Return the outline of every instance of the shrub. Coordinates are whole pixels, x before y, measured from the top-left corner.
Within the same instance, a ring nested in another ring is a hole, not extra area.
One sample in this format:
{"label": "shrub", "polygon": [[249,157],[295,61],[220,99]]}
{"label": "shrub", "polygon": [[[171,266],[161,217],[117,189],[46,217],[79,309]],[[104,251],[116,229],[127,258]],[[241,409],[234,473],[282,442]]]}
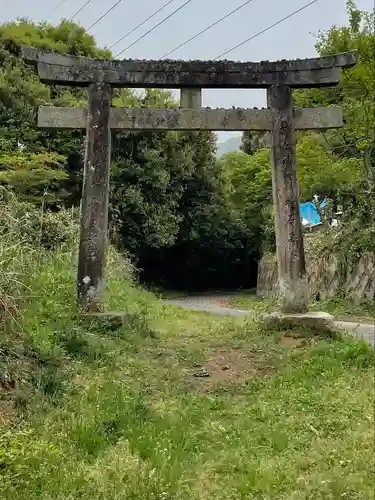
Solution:
{"label": "shrub", "polygon": [[16,319],[20,301],[32,295],[32,276],[36,266],[42,261],[44,253],[48,250],[55,250],[65,245],[71,245],[77,234],[77,226],[74,212],[62,211],[56,213],[48,212],[36,208],[32,205],[17,201],[14,196],[5,190],[1,190],[0,195],[0,324],[4,325],[10,318]]}
{"label": "shrub", "polygon": [[7,216],[8,220],[3,223],[3,231],[20,240],[24,241],[33,246],[41,247],[48,250],[55,250],[64,245],[70,245],[77,239],[78,231],[78,213],[74,210],[62,210],[58,212],[52,212],[48,210],[39,209],[29,203],[17,201],[13,196],[8,196],[8,200],[1,203],[0,199],[2,213],[1,218]]}
{"label": "shrub", "polygon": [[32,246],[23,236],[21,228],[23,224],[15,217],[10,205],[2,199],[0,202],[0,327],[8,317],[14,317],[17,310],[18,302],[21,297],[25,295],[28,289],[24,279],[28,268],[27,260],[33,260],[36,250]]}

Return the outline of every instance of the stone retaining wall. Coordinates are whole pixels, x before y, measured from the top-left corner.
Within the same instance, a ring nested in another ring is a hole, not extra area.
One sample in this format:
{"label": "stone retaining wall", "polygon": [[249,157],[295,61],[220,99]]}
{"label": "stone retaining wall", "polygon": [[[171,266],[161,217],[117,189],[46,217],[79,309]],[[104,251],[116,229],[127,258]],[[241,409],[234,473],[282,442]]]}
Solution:
{"label": "stone retaining wall", "polygon": [[[334,254],[320,254],[314,257],[306,250],[306,265],[311,299],[318,298],[322,300],[334,296],[339,293],[351,298],[356,302],[364,298],[374,300],[375,294],[375,261],[374,254],[369,253],[363,254],[355,265],[351,268],[342,269],[342,265]],[[269,254],[264,256],[259,264],[258,271],[257,296],[261,297],[276,297],[277,293],[277,266],[275,256]]]}

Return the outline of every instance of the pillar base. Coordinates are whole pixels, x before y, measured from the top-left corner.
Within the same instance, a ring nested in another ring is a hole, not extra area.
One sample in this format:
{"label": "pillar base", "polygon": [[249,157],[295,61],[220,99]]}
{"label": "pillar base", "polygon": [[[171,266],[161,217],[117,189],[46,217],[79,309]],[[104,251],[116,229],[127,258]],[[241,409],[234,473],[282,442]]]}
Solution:
{"label": "pillar base", "polygon": [[285,278],[279,281],[279,303],[281,312],[287,314],[300,314],[308,312],[309,296],[309,287],[306,279],[301,279],[297,280],[292,283],[288,282]]}
{"label": "pillar base", "polygon": [[281,330],[290,330],[296,328],[306,329],[311,330],[317,333],[331,333],[335,331],[334,317],[328,313],[322,312],[308,312],[306,313],[297,313],[293,314],[277,313],[273,313],[264,317],[263,321],[266,328]]}

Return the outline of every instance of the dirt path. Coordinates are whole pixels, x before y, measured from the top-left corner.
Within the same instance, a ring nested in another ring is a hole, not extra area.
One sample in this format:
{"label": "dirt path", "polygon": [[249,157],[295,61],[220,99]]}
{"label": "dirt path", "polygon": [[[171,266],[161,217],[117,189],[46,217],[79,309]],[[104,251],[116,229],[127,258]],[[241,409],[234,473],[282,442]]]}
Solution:
{"label": "dirt path", "polygon": [[[218,294],[209,294],[195,295],[173,299],[165,299],[163,303],[171,304],[182,307],[186,309],[197,311],[202,311],[218,315],[227,316],[248,317],[252,317],[252,312],[233,308],[228,305],[232,296],[229,294]],[[375,346],[375,324],[343,321],[336,321],[335,324],[338,329],[345,330],[351,335],[362,338],[370,344],[370,345]]]}

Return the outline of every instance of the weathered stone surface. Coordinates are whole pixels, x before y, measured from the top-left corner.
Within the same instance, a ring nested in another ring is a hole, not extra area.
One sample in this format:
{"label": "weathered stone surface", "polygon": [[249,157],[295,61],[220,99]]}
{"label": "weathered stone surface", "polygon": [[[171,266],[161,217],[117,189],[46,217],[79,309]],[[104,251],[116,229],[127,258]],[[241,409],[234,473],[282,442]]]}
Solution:
{"label": "weathered stone surface", "polygon": [[109,182],[109,172],[111,149],[111,132],[109,126],[109,116],[111,101],[111,89],[107,83],[93,83],[89,89],[89,109],[87,121],[86,145],[83,186],[81,205],[81,224],[77,279],[77,296],[79,305],[86,310],[97,311],[100,307],[104,283],[104,273],[106,258],[108,223]]}
{"label": "weathered stone surface", "polygon": [[190,61],[169,59],[159,60],[135,60],[131,59],[119,60],[111,60],[61,54],[56,52],[40,50],[31,46],[23,46],[21,50],[21,56],[26,62],[33,63],[42,62],[56,65],[69,66],[76,65],[84,67],[90,64],[97,69],[107,69],[133,71],[137,69],[144,71],[148,69],[162,71],[173,68],[182,71],[212,71],[213,68],[218,68],[222,71],[230,70],[235,71],[282,71],[291,70],[295,71],[306,70],[318,70],[323,68],[342,67],[351,67],[356,64],[357,54],[356,50],[322,57],[287,60],[252,62],[245,62],[226,60],[188,60]]}
{"label": "weathered stone surface", "polygon": [[305,313],[308,309],[308,287],[306,275],[302,227],[300,217],[300,201],[296,162],[296,147],[293,120],[292,91],[290,87],[284,86],[274,86],[267,90],[268,105],[273,113],[273,122],[271,134],[272,148],[272,158],[271,163],[272,171],[273,200],[275,212],[275,225],[278,271],[278,284],[280,297],[282,302],[281,306],[284,313]]}
{"label": "weathered stone surface", "polygon": [[200,109],[202,106],[202,89],[181,88],[180,93],[180,108],[189,109]]}
{"label": "weathered stone surface", "polygon": [[128,60],[103,60],[91,58],[63,55],[50,52],[40,51],[31,47],[23,47],[22,56],[24,60],[35,65],[41,81],[45,83],[84,86],[90,85],[94,81],[101,80],[115,87],[164,88],[196,87],[203,88],[265,88],[271,85],[289,85],[293,87],[317,87],[339,84],[341,68],[355,66],[357,56],[352,52],[319,58],[299,60],[285,60],[270,62],[200,61],[160,60],[156,61]]}
{"label": "weathered stone surface", "polygon": [[[357,263],[353,266],[347,262],[343,270],[343,263],[339,261],[339,258],[331,252],[318,252],[314,246],[310,250],[308,244],[310,235],[305,235],[306,259],[306,264],[310,298],[324,300],[334,296],[339,293],[343,294],[358,303],[363,299],[374,300],[375,294],[375,262],[374,255],[370,253],[365,253],[359,258]],[[260,262],[258,268],[257,291],[257,296],[262,297],[276,297],[278,293],[277,263],[273,255],[265,255]]]}
{"label": "weathered stone surface", "polygon": [[292,314],[278,313],[273,313],[264,317],[263,321],[266,328],[281,330],[288,330],[296,328],[307,329],[315,331],[319,333],[330,333],[335,331],[335,324],[333,315],[323,312],[309,312],[305,313]]}
{"label": "weathered stone surface", "polygon": [[100,77],[107,83],[118,88],[164,88],[177,89],[183,87],[216,88],[266,88],[272,85],[286,84],[292,87],[310,88],[336,85],[340,82],[341,68],[324,68],[318,71],[266,72],[219,72],[214,69],[210,72],[181,72],[173,70],[169,72],[146,71],[137,71],[120,73],[112,70],[99,70],[92,68],[79,69],[67,66],[57,66],[38,62],[37,69],[38,75],[42,83],[49,84],[80,86],[86,86]]}
{"label": "weathered stone surface", "polygon": [[[272,111],[265,109],[261,110],[251,109],[163,109],[141,108],[111,108],[109,119],[109,125],[111,129],[139,130],[166,130],[170,129],[181,130],[216,130],[220,131],[265,130],[272,130]],[[40,106],[38,113],[38,126],[45,128],[58,128],[79,129],[86,128],[87,116],[87,109],[63,107]],[[298,130],[335,128],[342,126],[342,111],[338,108],[314,108],[310,109],[293,109],[294,128]],[[199,97],[195,97],[196,103],[187,96],[185,104],[192,105],[199,102]]]}
{"label": "weathered stone surface", "polygon": [[[38,109],[37,126],[43,128],[79,129],[86,129],[87,124],[88,112],[88,108],[61,107],[44,106],[40,106]],[[111,115],[111,110],[110,111],[110,117]]]}
{"label": "weathered stone surface", "polygon": [[286,71],[317,70],[325,68],[340,67],[351,67],[356,64],[357,54],[356,50],[322,57],[287,60],[252,62],[245,62],[226,60],[188,60],[190,61],[169,59],[159,60],[135,60],[131,59],[117,60],[102,59],[62,54],[56,52],[40,50],[31,46],[23,46],[21,50],[21,56],[27,63],[36,63],[41,62],[56,65],[85,67],[89,65],[100,70],[110,69],[118,71],[120,70],[131,71],[138,70],[145,71],[148,69],[162,71],[173,69],[180,71],[201,71],[210,72],[215,69],[222,71]]}
{"label": "weathered stone surface", "polygon": [[293,108],[293,125],[295,130],[319,130],[324,129],[339,128],[343,126],[343,113],[341,108]]}

